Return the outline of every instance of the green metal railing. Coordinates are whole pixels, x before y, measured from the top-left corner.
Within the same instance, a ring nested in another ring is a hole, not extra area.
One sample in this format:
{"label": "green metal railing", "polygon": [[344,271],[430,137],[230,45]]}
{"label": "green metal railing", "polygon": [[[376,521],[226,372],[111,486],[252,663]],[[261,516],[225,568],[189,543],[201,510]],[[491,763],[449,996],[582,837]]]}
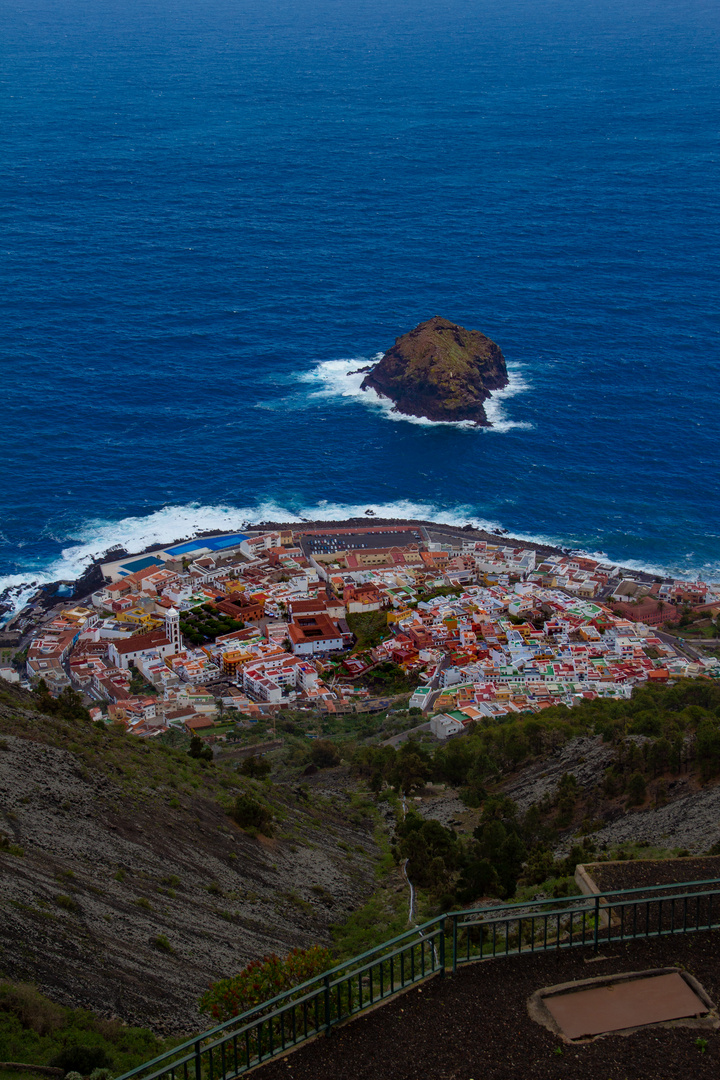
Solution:
{"label": "green metal railing", "polygon": [[552,899],[451,913],[441,917],[451,922],[451,950],[453,972],[463,963],[531,952],[542,952],[580,946],[592,946],[596,952],[601,944],[711,929],[720,927],[720,878],[706,881],[679,883],[675,885],[652,886],[558,899]]}
{"label": "green metal railing", "polygon": [[265,1002],[124,1074],[118,1080],[233,1080],[257,1065],[319,1034],[329,1032],[333,1026],[429,977],[445,975],[447,962],[454,973],[463,964],[507,956],[579,947],[598,949],[601,944],[720,928],[720,878],[706,881],[606,892],[601,895],[543,899],[521,904],[499,905],[446,913]]}

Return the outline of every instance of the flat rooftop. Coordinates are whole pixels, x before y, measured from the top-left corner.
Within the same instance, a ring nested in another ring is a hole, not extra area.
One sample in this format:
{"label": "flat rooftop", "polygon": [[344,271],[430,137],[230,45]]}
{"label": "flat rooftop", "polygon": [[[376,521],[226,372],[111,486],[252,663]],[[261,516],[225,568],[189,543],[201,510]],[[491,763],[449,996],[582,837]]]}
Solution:
{"label": "flat rooftop", "polygon": [[412,544],[418,544],[422,539],[420,532],[415,530],[400,530],[390,532],[386,531],[378,532],[367,531],[359,532],[330,531],[319,534],[303,534],[301,541],[301,547],[305,554],[367,549],[375,550],[396,547],[402,548]]}
{"label": "flat rooftop", "polygon": [[119,573],[124,576],[146,569],[154,565],[160,568],[164,567],[164,561],[154,556],[145,556],[122,564],[119,568]]}

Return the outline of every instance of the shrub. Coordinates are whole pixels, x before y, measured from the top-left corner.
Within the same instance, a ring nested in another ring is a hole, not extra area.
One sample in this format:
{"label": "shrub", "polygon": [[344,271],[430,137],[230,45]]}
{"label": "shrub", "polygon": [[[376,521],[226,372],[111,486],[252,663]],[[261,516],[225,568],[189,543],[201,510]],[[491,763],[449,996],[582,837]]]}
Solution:
{"label": "shrub", "polygon": [[55,901],[60,907],[69,912],[74,913],[78,911],[79,907],[76,901],[70,896],[63,894],[59,894],[55,896]]}
{"label": "shrub", "polygon": [[239,772],[253,778],[262,779],[268,776],[271,770],[270,763],[260,758],[259,760],[254,754],[243,760]]}
{"label": "shrub", "polygon": [[41,994],[33,984],[2,982],[0,986],[0,1012],[14,1013],[24,1028],[32,1030],[39,1035],[44,1036],[62,1026],[64,1019],[63,1010]]}
{"label": "shrub", "polygon": [[252,961],[236,976],[214,983],[202,996],[199,1003],[200,1010],[211,1015],[217,1021],[228,1020],[251,1008],[320,974],[331,966],[332,959],[328,950],[318,945],[305,949],[295,948],[283,959],[274,954]]}
{"label": "shrub", "polygon": [[246,793],[241,793],[236,799],[230,815],[240,827],[245,829],[252,828],[269,835],[271,830],[272,815],[269,810]]}
{"label": "shrub", "polygon": [[70,1045],[65,1047],[49,1061],[49,1066],[63,1069],[66,1073],[78,1071],[83,1077],[88,1076],[96,1069],[109,1068],[111,1063],[107,1053],[104,1048],[81,1045]]}
{"label": "shrub", "polygon": [[24,856],[24,849],[19,845],[13,842],[8,836],[3,833],[0,833],[0,849],[11,855],[20,857]]}
{"label": "shrub", "polygon": [[339,765],[341,758],[336,746],[331,742],[327,740],[318,740],[313,743],[310,755],[311,761],[320,769],[333,767]]}
{"label": "shrub", "polygon": [[[48,999],[33,986],[0,979],[0,1057],[8,1057],[32,1066],[48,1066],[51,1058],[70,1046],[101,1047],[110,1065],[88,1068],[88,1061],[76,1062],[75,1069],[69,1069],[76,1077],[91,1075],[96,1080],[108,1080],[137,1066],[176,1044],[178,1040],[160,1041],[147,1029],[129,1027],[119,1021],[101,1018],[86,1010],[66,1008]],[[67,1074],[68,1064],[61,1064],[61,1070]],[[103,1069],[102,1075],[95,1069]]]}
{"label": "shrub", "polygon": [[174,950],[165,934],[158,934],[152,941],[151,943],[153,947],[162,952],[170,954],[174,953]]}

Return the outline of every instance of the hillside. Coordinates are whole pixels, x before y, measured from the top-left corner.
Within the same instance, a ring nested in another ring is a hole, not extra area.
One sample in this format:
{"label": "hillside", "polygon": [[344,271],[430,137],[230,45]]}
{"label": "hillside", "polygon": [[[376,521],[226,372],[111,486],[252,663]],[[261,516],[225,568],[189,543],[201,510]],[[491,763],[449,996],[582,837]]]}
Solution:
{"label": "hillside", "polygon": [[[706,852],[720,842],[720,684],[686,680],[668,688],[638,688],[629,701],[597,701],[489,722],[444,745],[412,736],[397,750],[387,743],[386,720],[358,726],[356,717],[332,720],[349,767],[336,765],[340,755],[327,743],[302,738],[303,718],[283,720],[287,743],[269,780],[249,779],[233,761],[206,763],[175,749],[92,725],[72,700],[54,702],[7,687],[0,688],[0,902],[5,931],[0,946],[0,977],[32,981],[61,1004],[86,1007],[167,1033],[205,1026],[194,1005],[209,982],[236,972],[252,957],[331,940],[330,925],[340,923],[339,950],[349,956],[402,930],[407,921],[407,888],[400,869],[404,861],[417,892],[416,919],[490,896],[507,899],[572,891],[575,862],[599,858]],[[392,787],[406,796],[391,848],[399,867],[376,887],[374,831],[382,813],[389,825],[394,819]],[[271,825],[241,829],[229,814],[240,792]],[[310,747],[319,764],[325,754],[332,766],[301,777]]]}
{"label": "hillside", "polygon": [[[3,684],[0,694],[0,858],[3,934],[0,943],[0,976],[32,981],[61,1004],[85,1007],[160,1031],[187,1031],[203,1023],[194,1005],[211,980],[236,972],[253,956],[329,940],[329,926],[354,910],[373,888],[374,819],[366,804],[321,778],[313,788],[277,785],[240,776],[234,764],[202,764],[185,753],[99,728],[80,717],[47,716],[38,711],[38,698]],[[241,791],[274,815],[271,837],[239,828],[226,812]]]}
{"label": "hillside", "polygon": [[570,710],[560,707],[472,726],[470,732],[441,746],[406,743],[397,754],[389,747],[358,747],[352,766],[377,789],[384,781],[400,785],[412,799],[405,820],[396,827],[396,852],[407,861],[408,874],[440,910],[466,905],[486,896],[521,900],[535,892],[574,891],[575,864],[595,858],[700,855],[720,848],[720,684],[706,679],[681,681],[665,688],[648,686],[636,689],[629,701],[587,700]]}

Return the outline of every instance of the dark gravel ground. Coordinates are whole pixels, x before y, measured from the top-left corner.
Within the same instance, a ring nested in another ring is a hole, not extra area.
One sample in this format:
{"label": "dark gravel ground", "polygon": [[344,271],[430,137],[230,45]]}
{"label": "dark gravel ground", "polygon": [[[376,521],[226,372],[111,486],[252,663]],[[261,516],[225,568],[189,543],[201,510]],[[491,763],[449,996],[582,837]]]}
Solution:
{"label": "dark gravel ground", "polygon": [[[471,965],[452,977],[434,979],[301,1048],[256,1070],[258,1080],[479,1080],[674,1080],[707,1080],[720,1076],[720,1034],[686,1027],[649,1027],[629,1035],[612,1034],[588,1043],[568,1045],[529,1017],[526,1002],[533,992],[545,986],[619,972],[681,965],[698,979],[714,1002],[720,1001],[720,932],[707,932],[664,939],[634,942],[602,949],[603,959],[591,962],[592,951],[581,949],[552,954],[508,958]],[[698,1037],[708,1041],[704,1052],[695,1044]]]}
{"label": "dark gravel ground", "polygon": [[677,883],[720,879],[720,855],[662,860],[633,860],[617,862],[586,864],[586,869],[595,882],[603,889],[614,890],[640,888],[647,886],[676,884]]}

